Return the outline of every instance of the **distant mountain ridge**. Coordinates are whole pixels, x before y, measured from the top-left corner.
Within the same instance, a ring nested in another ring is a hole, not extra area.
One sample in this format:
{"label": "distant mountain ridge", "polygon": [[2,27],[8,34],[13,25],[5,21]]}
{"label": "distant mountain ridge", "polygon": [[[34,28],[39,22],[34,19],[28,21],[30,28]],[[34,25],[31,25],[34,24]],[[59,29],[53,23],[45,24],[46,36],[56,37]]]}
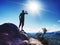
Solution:
{"label": "distant mountain ridge", "polygon": [[[60,31],[55,31],[57,32],[49,32],[45,34],[45,37],[48,38],[55,37],[53,38],[57,37],[55,38],[60,38]],[[28,33],[29,36],[35,37],[37,33]]]}

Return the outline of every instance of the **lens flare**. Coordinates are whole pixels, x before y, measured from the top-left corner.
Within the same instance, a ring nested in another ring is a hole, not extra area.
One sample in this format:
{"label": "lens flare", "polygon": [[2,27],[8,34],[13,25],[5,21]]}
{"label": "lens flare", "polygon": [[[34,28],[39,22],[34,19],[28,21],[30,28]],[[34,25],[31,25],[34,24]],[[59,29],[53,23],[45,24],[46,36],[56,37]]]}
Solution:
{"label": "lens flare", "polygon": [[41,4],[37,2],[32,2],[32,1],[28,3],[27,6],[27,10],[28,10],[33,14],[39,13],[39,12],[42,8]]}

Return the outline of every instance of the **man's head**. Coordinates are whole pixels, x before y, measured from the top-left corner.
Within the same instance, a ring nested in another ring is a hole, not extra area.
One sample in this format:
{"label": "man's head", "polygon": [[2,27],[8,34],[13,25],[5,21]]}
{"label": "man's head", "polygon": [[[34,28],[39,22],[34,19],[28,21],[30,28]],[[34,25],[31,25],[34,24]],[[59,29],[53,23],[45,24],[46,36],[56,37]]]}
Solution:
{"label": "man's head", "polygon": [[22,10],[22,13],[28,14],[27,11]]}
{"label": "man's head", "polygon": [[22,10],[22,13],[24,13],[24,10]]}

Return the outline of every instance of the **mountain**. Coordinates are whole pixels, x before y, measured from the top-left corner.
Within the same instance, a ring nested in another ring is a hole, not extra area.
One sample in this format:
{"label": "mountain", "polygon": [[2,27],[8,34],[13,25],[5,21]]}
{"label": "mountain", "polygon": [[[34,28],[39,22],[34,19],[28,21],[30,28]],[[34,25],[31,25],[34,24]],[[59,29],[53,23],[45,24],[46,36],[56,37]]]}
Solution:
{"label": "mountain", "polygon": [[58,31],[54,32],[46,33],[45,36],[48,37],[60,38],[60,31]]}
{"label": "mountain", "polygon": [[[60,45],[60,31],[55,31],[57,32],[52,32],[46,33],[44,37],[46,38],[49,44],[50,45]],[[38,33],[28,33],[29,37],[35,38],[36,40],[36,34]],[[42,32],[41,34],[43,34]]]}
{"label": "mountain", "polygon": [[53,32],[47,33],[45,35],[45,39],[46,37],[49,43],[49,45],[60,45],[60,31],[55,31],[57,32]]}

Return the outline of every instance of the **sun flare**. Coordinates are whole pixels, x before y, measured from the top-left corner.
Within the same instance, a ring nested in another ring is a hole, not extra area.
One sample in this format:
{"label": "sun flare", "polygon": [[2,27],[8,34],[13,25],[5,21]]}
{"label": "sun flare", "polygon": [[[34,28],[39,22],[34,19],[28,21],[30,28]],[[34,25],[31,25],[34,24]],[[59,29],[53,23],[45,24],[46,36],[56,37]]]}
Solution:
{"label": "sun flare", "polygon": [[29,9],[33,12],[38,10],[39,6],[38,4],[34,3],[30,3],[28,7],[29,7]]}
{"label": "sun flare", "polygon": [[39,12],[39,10],[43,9],[42,8],[41,4],[40,4],[37,2],[29,2],[27,6],[27,9],[33,14],[35,14]]}

